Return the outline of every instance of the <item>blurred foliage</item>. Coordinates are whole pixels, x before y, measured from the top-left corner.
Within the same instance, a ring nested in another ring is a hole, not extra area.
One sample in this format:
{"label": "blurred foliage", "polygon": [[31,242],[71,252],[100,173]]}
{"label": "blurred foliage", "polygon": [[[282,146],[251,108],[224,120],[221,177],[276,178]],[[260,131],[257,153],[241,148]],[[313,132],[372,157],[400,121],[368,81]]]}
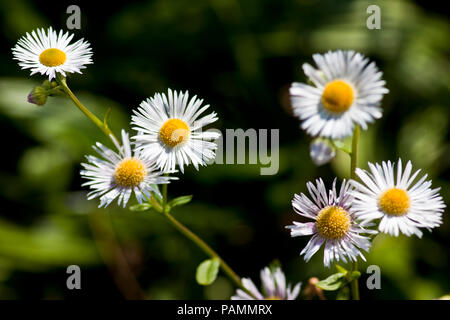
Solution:
{"label": "blurred foliage", "polygon": [[[360,167],[367,168],[366,161],[411,159],[416,167],[428,173],[448,204],[450,199],[449,86],[450,25],[440,6],[426,1],[378,0],[382,15],[382,30],[368,30],[366,8],[374,1],[276,0],[158,0],[145,2],[129,1],[121,4],[99,5],[92,1],[80,2],[83,29],[74,31],[77,38],[84,37],[92,44],[95,64],[68,79],[71,89],[100,117],[112,106],[111,128],[117,133],[122,128],[128,129],[131,112],[143,99],[167,88],[188,90],[206,100],[219,115],[218,128],[280,128],[280,167],[277,176],[259,176],[259,165],[213,165],[196,170],[191,168],[168,188],[171,198],[193,193],[193,199],[187,206],[174,208],[174,215],[213,246],[241,276],[249,276],[259,283],[259,270],[278,258],[292,283],[316,276],[323,279],[333,272],[322,266],[322,255],[318,254],[307,264],[297,255],[307,242],[306,238],[291,238],[284,226],[300,218],[292,212],[290,203],[294,193],[306,192],[305,182],[320,176],[330,183],[335,176],[348,177],[349,158],[340,152],[330,166],[314,167],[308,155],[309,138],[300,130],[298,121],[291,116],[287,91],[291,81],[305,81],[300,64],[312,61],[312,53],[336,49],[355,49],[374,59],[383,72],[390,92],[383,100],[384,116],[361,135]],[[149,211],[133,212],[113,206],[107,210],[97,208],[98,201],[87,201],[79,174],[80,164],[95,141],[110,143],[70,102],[60,98],[50,98],[45,106],[39,107],[26,103],[27,93],[44,78],[21,70],[12,58],[11,49],[22,34],[39,27],[65,28],[67,1],[47,6],[24,0],[0,0],[1,71],[0,76],[0,129],[3,139],[0,173],[0,298],[127,297],[121,284],[125,271],[134,276],[148,299],[194,298],[227,299],[235,292],[230,282],[221,272],[212,286],[199,286],[195,280],[196,266],[206,258],[196,247],[181,236],[161,216]],[[441,297],[450,292],[449,217],[444,213],[444,225],[420,239],[382,236],[376,238],[366,263],[361,266],[361,287],[368,276],[364,269],[371,264],[380,265],[382,273],[382,290],[362,290],[362,299],[425,299]],[[82,271],[82,291],[76,292],[65,290],[66,266],[79,264]]]}

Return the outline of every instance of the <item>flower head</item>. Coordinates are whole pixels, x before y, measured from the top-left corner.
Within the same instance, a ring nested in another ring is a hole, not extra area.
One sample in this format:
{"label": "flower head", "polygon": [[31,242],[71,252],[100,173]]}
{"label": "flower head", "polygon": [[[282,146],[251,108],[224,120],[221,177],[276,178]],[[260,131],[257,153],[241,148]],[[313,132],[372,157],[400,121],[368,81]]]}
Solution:
{"label": "flower head", "polygon": [[363,183],[352,181],[356,188],[354,192],[354,210],[359,219],[366,221],[381,219],[378,227],[380,231],[391,235],[398,236],[400,232],[408,236],[415,234],[420,238],[423,232],[418,228],[425,228],[429,229],[439,226],[442,222],[442,213],[445,207],[443,200],[439,193],[440,188],[431,189],[431,181],[426,181],[427,175],[425,175],[412,186],[412,184],[418,175],[420,170],[411,175],[413,166],[409,160],[403,172],[402,167],[402,162],[399,158],[395,176],[394,171],[394,165],[389,161],[376,164],[369,163],[370,172],[357,168],[356,173]]}
{"label": "flower head", "polygon": [[294,209],[299,215],[314,220],[314,222],[300,223],[294,221],[293,225],[287,226],[291,231],[291,237],[300,236],[312,235],[312,237],[300,254],[305,256],[307,262],[320,248],[324,243],[324,265],[328,268],[333,260],[342,260],[347,263],[347,258],[355,262],[359,255],[364,261],[365,259],[360,250],[361,249],[368,251],[371,244],[368,237],[361,234],[374,232],[367,230],[360,224],[356,222],[354,214],[351,207],[353,199],[350,192],[350,184],[343,180],[339,194],[336,189],[336,179],[334,180],[332,188],[328,194],[322,179],[317,179],[315,185],[310,182],[306,184],[313,202],[305,194],[295,195],[292,204]]}
{"label": "flower head", "polygon": [[163,173],[159,171],[152,161],[145,157],[138,151],[132,152],[128,134],[122,129],[122,146],[116,143],[118,153],[98,143],[93,147],[101,157],[87,156],[88,163],[82,163],[84,169],[80,172],[82,177],[88,180],[83,186],[89,186],[92,190],[88,195],[89,200],[100,196],[100,203],[99,207],[108,206],[112,201],[118,197],[118,204],[125,206],[133,192],[138,202],[141,203],[151,196],[151,192],[160,193],[157,184],[166,184],[175,178],[163,176]]}
{"label": "flower head", "polygon": [[300,292],[301,282],[297,283],[293,289],[291,289],[291,284],[286,285],[286,279],[284,274],[278,266],[275,270],[271,270],[267,267],[265,267],[260,274],[263,290],[263,294],[259,291],[251,279],[247,278],[242,279],[243,286],[253,295],[253,297],[239,288],[235,295],[230,298],[233,300],[295,300]]}
{"label": "flower head", "polygon": [[334,147],[326,140],[319,138],[318,138],[311,142],[310,147],[310,156],[315,165],[320,166],[325,164],[329,162],[336,156],[336,152]]}
{"label": "flower head", "polygon": [[19,40],[13,50],[13,59],[18,60],[22,69],[31,69],[31,75],[39,72],[43,75],[47,75],[50,81],[56,77],[56,73],[60,73],[64,76],[68,73],[81,73],[81,69],[85,68],[85,65],[93,63],[91,58],[92,54],[90,46],[88,42],[81,39],[74,43],[70,44],[74,34],[64,33],[61,29],[59,34],[50,27],[47,32],[43,29],[38,29],[27,34]]}
{"label": "flower head", "polygon": [[185,165],[192,163],[198,171],[199,166],[214,158],[217,145],[212,141],[221,136],[215,132],[202,131],[203,127],[216,121],[217,117],[214,112],[200,118],[199,117],[210,105],[202,106],[203,101],[194,96],[189,100],[188,92],[178,93],[169,89],[167,95],[157,93],[154,97],[142,102],[132,117],[132,124],[136,126],[133,128],[139,132],[133,137],[143,154],[155,160],[159,168],[165,171],[172,171],[178,165],[182,173]]}
{"label": "flower head", "polygon": [[339,51],[329,52],[323,55],[315,54],[313,58],[319,69],[315,68],[308,64],[303,64],[303,70],[315,86],[299,83],[293,83],[290,89],[291,100],[294,113],[302,122],[301,126],[309,135],[340,139],[351,135],[355,124],[360,125],[363,129],[367,129],[367,124],[381,117],[382,113],[379,106],[383,96],[389,91],[384,87],[385,81],[381,80],[382,73],[377,68],[374,62],[370,63],[368,59],[359,53],[352,51]]}

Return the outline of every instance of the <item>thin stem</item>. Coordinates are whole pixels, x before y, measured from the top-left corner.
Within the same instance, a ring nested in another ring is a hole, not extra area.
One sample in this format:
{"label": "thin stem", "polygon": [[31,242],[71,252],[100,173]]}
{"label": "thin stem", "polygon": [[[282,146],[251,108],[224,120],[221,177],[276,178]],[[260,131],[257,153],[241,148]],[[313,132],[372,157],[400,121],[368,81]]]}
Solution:
{"label": "thin stem", "polygon": [[[356,125],[356,126],[353,133],[352,143],[351,162],[350,171],[351,169],[350,176],[352,179],[356,179],[356,175],[355,171],[357,166],[358,156],[358,145],[360,133],[360,129],[358,125]],[[352,296],[353,300],[358,300],[360,299],[359,292],[358,279],[354,279],[351,283],[351,288]],[[352,271],[357,271],[358,269],[358,260],[354,261]]]}
{"label": "thin stem", "polygon": [[[205,242],[198,236],[181,223],[175,218],[170,214],[170,208],[167,204],[167,194],[168,184],[165,184],[162,186],[163,206],[156,207],[157,211],[162,212],[177,230],[184,235],[193,242],[207,255],[212,258],[215,258],[219,260],[221,268],[234,283],[243,290],[252,296],[254,296],[244,287],[240,278],[227,263],[223,260],[221,256],[216,252]],[[148,198],[144,195],[153,205],[156,201],[155,200],[151,201],[155,197]]]}
{"label": "thin stem", "polygon": [[105,122],[103,122],[85,107],[73,93],[68,86],[66,82],[66,78],[58,76],[56,79],[57,81],[60,85],[62,89],[74,103],[82,113],[88,117],[94,124],[104,132],[106,136],[107,136],[115,142],[114,139],[118,141],[111,130],[109,128]]}
{"label": "thin stem", "polygon": [[207,244],[200,238],[177,220],[167,211],[165,211],[164,214],[173,225],[177,229],[184,235],[197,245],[201,250],[205,252],[209,257],[218,259],[220,263],[220,267],[235,284],[242,289],[247,292],[247,289],[243,285],[240,278],[222,258]]}

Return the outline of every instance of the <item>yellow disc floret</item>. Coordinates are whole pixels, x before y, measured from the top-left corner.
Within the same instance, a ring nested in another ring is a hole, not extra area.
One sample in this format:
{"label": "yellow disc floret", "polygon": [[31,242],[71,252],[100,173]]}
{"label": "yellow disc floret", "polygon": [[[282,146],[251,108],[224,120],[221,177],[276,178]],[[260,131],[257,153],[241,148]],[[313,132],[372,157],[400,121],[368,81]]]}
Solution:
{"label": "yellow disc floret", "polygon": [[350,218],[348,212],[344,209],[338,206],[328,206],[321,210],[318,215],[316,221],[316,227],[319,234],[323,237],[329,239],[339,239],[345,236],[350,227]]}
{"label": "yellow disc floret", "polygon": [[283,299],[277,296],[271,296],[264,299],[267,300],[281,300]]}
{"label": "yellow disc floret", "polygon": [[179,119],[174,118],[168,120],[164,123],[160,129],[159,136],[162,142],[166,145],[170,147],[174,147],[188,140],[190,134],[190,130],[188,125],[184,121]]}
{"label": "yellow disc floret", "polygon": [[48,67],[53,67],[61,65],[66,61],[66,54],[62,51],[58,49],[54,48],[44,50],[39,57],[39,61],[44,65]]}
{"label": "yellow disc floret", "polygon": [[114,177],[115,181],[119,186],[126,187],[135,187],[139,185],[144,179],[146,175],[146,171],[145,166],[141,160],[131,157],[123,160],[117,165],[115,170]]}
{"label": "yellow disc floret", "polygon": [[321,100],[323,105],[328,111],[336,113],[341,113],[347,111],[351,106],[353,102],[354,98],[354,91],[352,87],[346,82],[342,80],[335,80],[327,84],[322,94]]}
{"label": "yellow disc floret", "polygon": [[406,214],[410,206],[410,200],[408,195],[405,190],[396,188],[392,188],[384,192],[379,198],[378,202],[379,206],[384,213],[395,216],[401,216]]}

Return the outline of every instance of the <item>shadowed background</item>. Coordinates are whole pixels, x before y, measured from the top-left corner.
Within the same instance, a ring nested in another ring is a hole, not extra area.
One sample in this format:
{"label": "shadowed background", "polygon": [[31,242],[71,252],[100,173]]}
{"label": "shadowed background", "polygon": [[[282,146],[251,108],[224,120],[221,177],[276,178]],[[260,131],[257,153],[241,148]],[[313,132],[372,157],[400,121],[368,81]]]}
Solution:
{"label": "shadowed background", "polygon": [[[361,135],[359,167],[367,168],[367,161],[410,159],[415,167],[428,173],[448,205],[450,199],[449,86],[450,24],[440,8],[427,1],[278,1],[245,0],[152,1],[100,6],[93,1],[63,1],[47,6],[24,0],[0,0],[0,129],[2,140],[0,175],[0,298],[101,298],[198,299],[228,299],[235,291],[223,273],[211,287],[201,287],[195,283],[195,267],[206,258],[201,251],[181,235],[159,214],[152,212],[131,212],[113,205],[107,210],[97,208],[98,200],[88,201],[79,175],[80,163],[95,141],[108,143],[100,131],[67,100],[51,97],[43,108],[28,104],[25,99],[31,88],[45,79],[39,75],[29,76],[29,71],[21,71],[10,50],[22,35],[39,27],[66,28],[66,8],[72,4],[80,5],[82,28],[74,31],[76,39],[83,37],[91,43],[94,63],[78,75],[69,76],[68,83],[84,104],[100,117],[112,106],[111,128],[117,135],[122,127],[128,129],[131,112],[143,99],[168,89],[185,90],[204,99],[221,119],[212,126],[224,131],[228,128],[280,128],[280,167],[277,176],[259,176],[259,165],[213,165],[196,170],[191,167],[168,187],[170,197],[194,194],[192,203],[173,210],[175,216],[214,247],[240,276],[250,277],[259,285],[259,270],[275,259],[279,260],[290,282],[306,281],[313,276],[323,278],[335,271],[323,268],[321,250],[307,265],[299,255],[309,238],[291,238],[285,226],[301,219],[291,209],[292,194],[306,191],[305,182],[322,176],[329,185],[335,176],[348,177],[349,156],[340,153],[330,165],[315,167],[309,158],[309,139],[291,114],[287,90],[292,81],[307,81],[301,70],[302,62],[312,63],[311,54],[336,49],[354,49],[376,61],[391,92],[383,100],[384,116]],[[449,218],[445,212],[443,225],[431,233],[425,230],[423,238],[378,236],[361,270],[372,264],[380,265],[382,275],[382,291],[365,289],[365,271],[360,282],[362,299],[428,299],[450,293]],[[74,263],[82,269],[82,290],[66,290],[66,268]],[[382,30],[368,30],[366,8],[371,4],[379,4],[382,14]]]}

